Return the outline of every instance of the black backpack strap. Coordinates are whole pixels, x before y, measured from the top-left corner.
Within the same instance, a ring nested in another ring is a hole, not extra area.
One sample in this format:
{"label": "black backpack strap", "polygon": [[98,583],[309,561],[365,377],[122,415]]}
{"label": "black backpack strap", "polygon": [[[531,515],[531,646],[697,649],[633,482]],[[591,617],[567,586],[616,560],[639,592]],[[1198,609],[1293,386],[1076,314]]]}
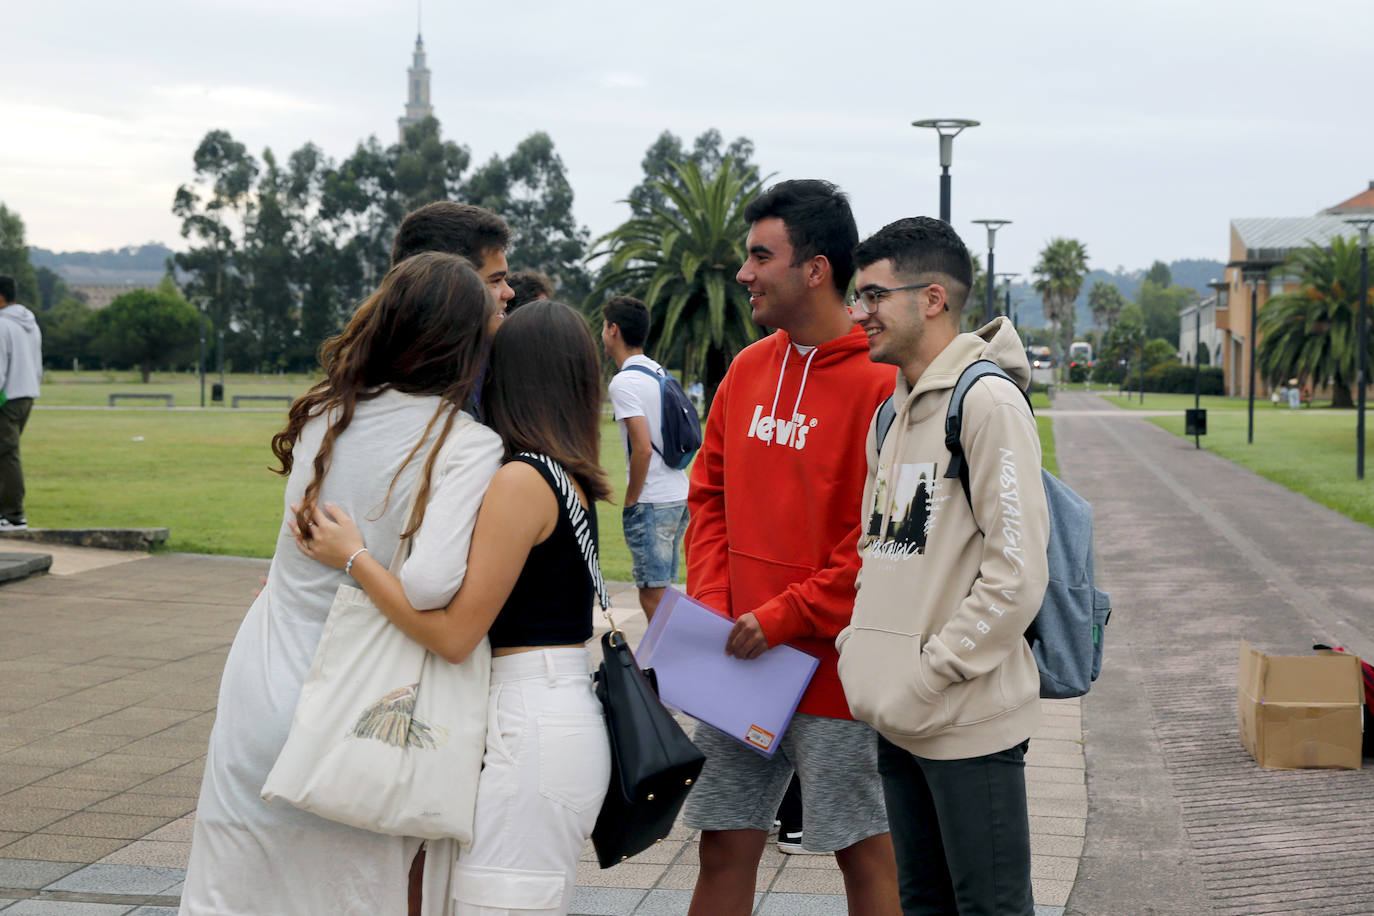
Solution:
{"label": "black backpack strap", "polygon": [[945,478],[959,478],[969,505],[973,509],[967,464],[961,441],[963,401],[969,390],[978,380],[986,376],[997,376],[1005,379],[1017,387],[1030,406],[1029,395],[1003,368],[990,360],[980,359],[970,364],[961,374],[952,393],[945,424],[945,444],[951,455]]}
{"label": "black backpack strap", "polygon": [[[665,385],[666,381],[666,370],[655,371],[640,365],[624,366],[620,371],[637,371],[650,376],[658,382],[660,389],[660,424],[662,424],[663,406],[666,399]],[[651,450],[659,453],[662,459],[662,452],[659,448],[654,446],[651,438]],[[627,441],[627,463],[631,457],[629,445]]]}
{"label": "black backpack strap", "polygon": [[878,406],[875,416],[877,451],[880,453],[886,437],[895,418],[895,391]]}

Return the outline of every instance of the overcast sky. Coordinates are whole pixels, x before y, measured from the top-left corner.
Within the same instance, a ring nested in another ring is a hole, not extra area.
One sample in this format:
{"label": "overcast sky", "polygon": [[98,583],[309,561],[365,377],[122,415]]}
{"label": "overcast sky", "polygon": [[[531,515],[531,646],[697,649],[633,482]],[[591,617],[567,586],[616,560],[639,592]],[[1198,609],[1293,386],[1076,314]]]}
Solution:
{"label": "overcast sky", "polygon": [[[1047,239],[1068,235],[1086,243],[1092,268],[1145,267],[1154,259],[1227,258],[1229,218],[1309,215],[1362,191],[1374,177],[1370,36],[1374,30],[1372,0],[1148,0],[1127,4],[1111,0],[830,2],[527,0],[496,4],[427,0],[422,17],[435,109],[446,138],[466,144],[478,163],[542,128],[552,136],[575,189],[577,218],[598,235],[627,217],[621,200],[640,179],[643,151],[665,127],[688,140],[708,127],[753,139],[763,172],[833,180],[850,194],[862,235],[902,216],[939,213],[936,135],[909,125],[918,118],[961,117],[983,121],[954,141],[952,222],[976,252],[987,246],[978,217],[1011,219],[998,236],[996,269],[1026,274]],[[257,155],[268,146],[281,158],[310,140],[339,160],[369,133],[394,143],[416,31],[415,0],[53,0],[6,5],[0,87],[0,200],[24,217],[30,243],[55,250],[100,249],[152,241],[183,247],[170,205],[177,186],[191,178],[191,153],[208,129],[225,128]]]}

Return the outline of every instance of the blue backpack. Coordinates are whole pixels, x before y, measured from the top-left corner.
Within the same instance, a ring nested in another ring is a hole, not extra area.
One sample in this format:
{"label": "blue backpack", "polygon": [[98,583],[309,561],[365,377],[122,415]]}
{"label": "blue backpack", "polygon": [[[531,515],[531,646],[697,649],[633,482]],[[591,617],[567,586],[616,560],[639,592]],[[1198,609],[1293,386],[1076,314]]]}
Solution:
{"label": "blue backpack", "polygon": [[659,453],[665,465],[678,470],[686,469],[703,443],[700,419],[695,407],[675,378],[662,370],[656,372],[645,366],[633,365],[624,369],[642,372],[656,379],[660,388],[661,422],[660,430],[663,447]]}
{"label": "blue backpack", "polygon": [[[1110,596],[1094,587],[1093,525],[1091,505],[1063,482],[1042,468],[1042,476],[1049,512],[1049,529],[1047,549],[1049,580],[1041,606],[1026,635],[1041,675],[1040,696],[1057,700],[1085,695],[1101,670],[1103,630],[1111,617]],[[1017,384],[999,365],[987,360],[977,360],[964,370],[954,389],[946,417],[945,444],[952,454],[945,478],[959,477],[971,509],[968,469],[960,439],[963,400],[973,383],[990,374]],[[879,451],[895,417],[894,394],[879,407],[875,422]]]}

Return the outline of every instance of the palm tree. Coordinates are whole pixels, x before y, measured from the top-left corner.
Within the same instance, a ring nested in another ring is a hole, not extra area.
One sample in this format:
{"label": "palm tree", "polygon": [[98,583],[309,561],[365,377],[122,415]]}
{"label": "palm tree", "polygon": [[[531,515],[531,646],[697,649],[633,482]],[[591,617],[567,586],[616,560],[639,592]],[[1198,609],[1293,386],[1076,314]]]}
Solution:
{"label": "palm tree", "polygon": [[1090,288],[1087,301],[1095,323],[1103,330],[1104,334],[1109,332],[1120,316],[1121,310],[1127,303],[1117,286],[1106,281],[1098,280]]}
{"label": "palm tree", "polygon": [[1294,376],[1317,385],[1330,378],[1334,407],[1353,407],[1350,386],[1357,378],[1359,277],[1360,249],[1354,239],[1334,237],[1329,249],[1313,243],[1292,253],[1283,272],[1300,278],[1300,288],[1268,298],[1258,313],[1258,367],[1272,383]]}
{"label": "palm tree", "polygon": [[727,157],[709,178],[695,162],[674,165],[678,181],[655,180],[650,184],[667,199],[667,205],[651,204],[646,215],[633,218],[595,241],[588,261],[604,256],[608,259],[585,306],[593,314],[610,291],[637,296],[648,306],[651,324],[646,346],[662,362],[681,367],[685,383],[701,380],[708,405],[735,354],[760,336],[760,328],[752,320],[747,290],[735,281],[735,274],[746,257],[745,247],[748,225],[743,216],[744,205],[759,192],[760,180],[756,170]]}
{"label": "palm tree", "polygon": [[[1059,345],[1059,355],[1066,354],[1074,335],[1075,303],[1087,270],[1087,251],[1082,243],[1074,239],[1053,238],[1040,253],[1040,259],[1033,269],[1035,276],[1034,287],[1041,296],[1046,317],[1051,321],[1055,339]],[[1061,358],[1061,372],[1066,371]]]}

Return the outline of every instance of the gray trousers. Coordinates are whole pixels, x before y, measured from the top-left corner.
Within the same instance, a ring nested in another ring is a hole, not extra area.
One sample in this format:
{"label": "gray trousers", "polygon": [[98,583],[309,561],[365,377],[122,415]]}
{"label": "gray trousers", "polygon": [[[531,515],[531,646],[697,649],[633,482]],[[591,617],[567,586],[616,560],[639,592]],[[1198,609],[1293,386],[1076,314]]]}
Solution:
{"label": "gray trousers", "polygon": [[5,402],[0,408],[0,516],[12,523],[19,523],[26,519],[23,506],[25,490],[20,454],[20,436],[27,422],[34,398],[17,398]]}

